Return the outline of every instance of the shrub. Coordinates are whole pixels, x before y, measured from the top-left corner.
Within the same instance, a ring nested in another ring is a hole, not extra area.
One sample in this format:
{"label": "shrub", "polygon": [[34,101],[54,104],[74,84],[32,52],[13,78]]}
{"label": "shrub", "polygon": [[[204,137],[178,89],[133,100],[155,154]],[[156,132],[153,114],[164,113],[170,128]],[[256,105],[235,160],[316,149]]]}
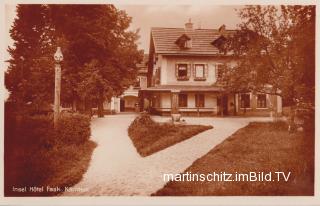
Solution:
{"label": "shrub", "polygon": [[79,114],[65,114],[60,117],[57,127],[56,134],[56,136],[57,140],[67,144],[74,144],[72,143],[79,144],[84,143],[84,142],[89,140],[91,132],[90,127],[90,119],[88,116]]}
{"label": "shrub", "polygon": [[[95,146],[93,142],[89,141],[90,135],[90,118],[86,116],[78,114],[62,114],[55,130],[54,128],[52,115],[46,115],[24,116],[19,114],[15,114],[11,112],[6,112],[5,123],[5,194],[10,196],[13,195],[49,195],[46,193],[27,193],[15,194],[12,190],[12,186],[41,186],[46,184],[51,185],[71,185],[80,180],[88,165],[92,151]],[[62,178],[63,174],[70,174],[68,177]]]}
{"label": "shrub", "polygon": [[153,121],[151,117],[147,114],[143,114],[137,117],[131,124],[128,129],[128,134],[137,150],[141,156],[146,156],[182,141],[202,132],[213,128],[212,126],[198,125],[185,125],[187,124],[180,125],[176,125],[172,123],[160,123]]}

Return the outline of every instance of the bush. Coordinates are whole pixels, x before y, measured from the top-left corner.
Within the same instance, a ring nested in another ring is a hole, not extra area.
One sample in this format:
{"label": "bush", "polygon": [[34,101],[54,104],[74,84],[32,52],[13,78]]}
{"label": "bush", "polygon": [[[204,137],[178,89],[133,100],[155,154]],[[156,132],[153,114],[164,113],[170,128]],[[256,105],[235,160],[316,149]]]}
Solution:
{"label": "bush", "polygon": [[132,141],[138,152],[142,156],[146,156],[166,148],[177,143],[187,139],[197,134],[207,130],[214,128],[212,126],[198,125],[176,125],[172,123],[160,123],[156,122],[147,114],[143,114],[137,117],[131,124],[128,129],[128,134]]}
{"label": "bush", "polygon": [[[63,114],[60,118],[56,129],[54,129],[52,115],[45,115],[25,116],[6,110],[5,121],[5,192],[6,196],[27,195],[25,196],[36,195],[55,195],[44,193],[16,193],[12,192],[12,186],[22,187],[27,186],[41,186],[46,185],[65,186],[70,186],[80,180],[88,165],[92,151],[95,146],[93,142],[89,141],[90,135],[90,118],[86,116],[78,114]],[[67,178],[65,174],[69,175]]]}
{"label": "bush", "polygon": [[85,142],[89,140],[91,132],[90,127],[90,119],[88,116],[79,114],[65,114],[60,117],[57,127],[56,134],[56,136],[57,140],[67,144],[80,144]]}

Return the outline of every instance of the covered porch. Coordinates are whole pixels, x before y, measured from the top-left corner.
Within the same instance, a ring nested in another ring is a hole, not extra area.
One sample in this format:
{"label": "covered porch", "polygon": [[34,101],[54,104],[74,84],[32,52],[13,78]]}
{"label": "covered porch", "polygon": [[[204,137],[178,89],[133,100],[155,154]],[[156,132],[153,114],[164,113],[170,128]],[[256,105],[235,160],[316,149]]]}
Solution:
{"label": "covered porch", "polygon": [[196,86],[174,85],[159,85],[161,86],[150,87],[139,91],[139,101],[140,111],[148,111],[153,114],[159,115],[163,115],[180,114],[183,116],[219,116],[234,115],[234,95],[227,95],[223,93],[223,89],[221,87],[213,86]]}

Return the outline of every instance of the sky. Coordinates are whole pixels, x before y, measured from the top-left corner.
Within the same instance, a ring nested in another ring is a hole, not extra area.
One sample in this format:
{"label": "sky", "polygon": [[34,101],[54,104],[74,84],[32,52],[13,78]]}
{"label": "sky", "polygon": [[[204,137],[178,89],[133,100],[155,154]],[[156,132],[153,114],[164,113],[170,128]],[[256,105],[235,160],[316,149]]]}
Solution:
{"label": "sky", "polygon": [[140,49],[144,49],[147,53],[149,48],[150,38],[150,27],[177,27],[183,28],[185,23],[190,19],[194,24],[194,28],[213,29],[218,29],[221,25],[225,24],[227,29],[235,29],[240,20],[237,14],[236,9],[242,8],[239,6],[228,6],[206,5],[114,5],[118,8],[126,11],[128,15],[132,17],[132,23],[129,29],[134,30],[140,28],[140,38],[138,45]]}
{"label": "sky", "polygon": [[[206,5],[135,5],[121,4],[119,5],[115,5],[118,9],[125,10],[128,15],[132,17],[132,21],[129,30],[133,30],[140,29],[140,37],[138,44],[139,49],[144,49],[148,54],[150,38],[150,31],[151,27],[178,27],[183,28],[185,23],[190,19],[194,24],[194,28],[204,28],[208,29],[213,28],[217,29],[223,24],[225,24],[227,29],[235,29],[240,20],[235,9],[241,8],[241,6],[228,6]],[[9,31],[13,23],[16,14],[15,9],[15,5],[6,5],[5,17],[6,21],[5,28],[6,42],[7,46],[12,46],[13,42],[9,35]],[[5,54],[5,59],[9,59],[9,53]]]}

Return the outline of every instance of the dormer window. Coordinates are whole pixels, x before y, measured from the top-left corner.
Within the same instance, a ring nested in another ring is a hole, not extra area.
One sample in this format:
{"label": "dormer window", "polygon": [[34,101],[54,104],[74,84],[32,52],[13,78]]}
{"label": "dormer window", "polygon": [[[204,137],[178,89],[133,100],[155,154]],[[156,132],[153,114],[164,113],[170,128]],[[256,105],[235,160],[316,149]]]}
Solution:
{"label": "dormer window", "polygon": [[225,47],[226,39],[227,41],[226,36],[225,38],[222,34],[221,36],[214,40],[211,44],[219,49],[220,51],[224,51]]}
{"label": "dormer window", "polygon": [[185,34],[184,34],[180,36],[175,42],[179,47],[183,49],[186,48],[192,48],[192,41],[190,37]]}

